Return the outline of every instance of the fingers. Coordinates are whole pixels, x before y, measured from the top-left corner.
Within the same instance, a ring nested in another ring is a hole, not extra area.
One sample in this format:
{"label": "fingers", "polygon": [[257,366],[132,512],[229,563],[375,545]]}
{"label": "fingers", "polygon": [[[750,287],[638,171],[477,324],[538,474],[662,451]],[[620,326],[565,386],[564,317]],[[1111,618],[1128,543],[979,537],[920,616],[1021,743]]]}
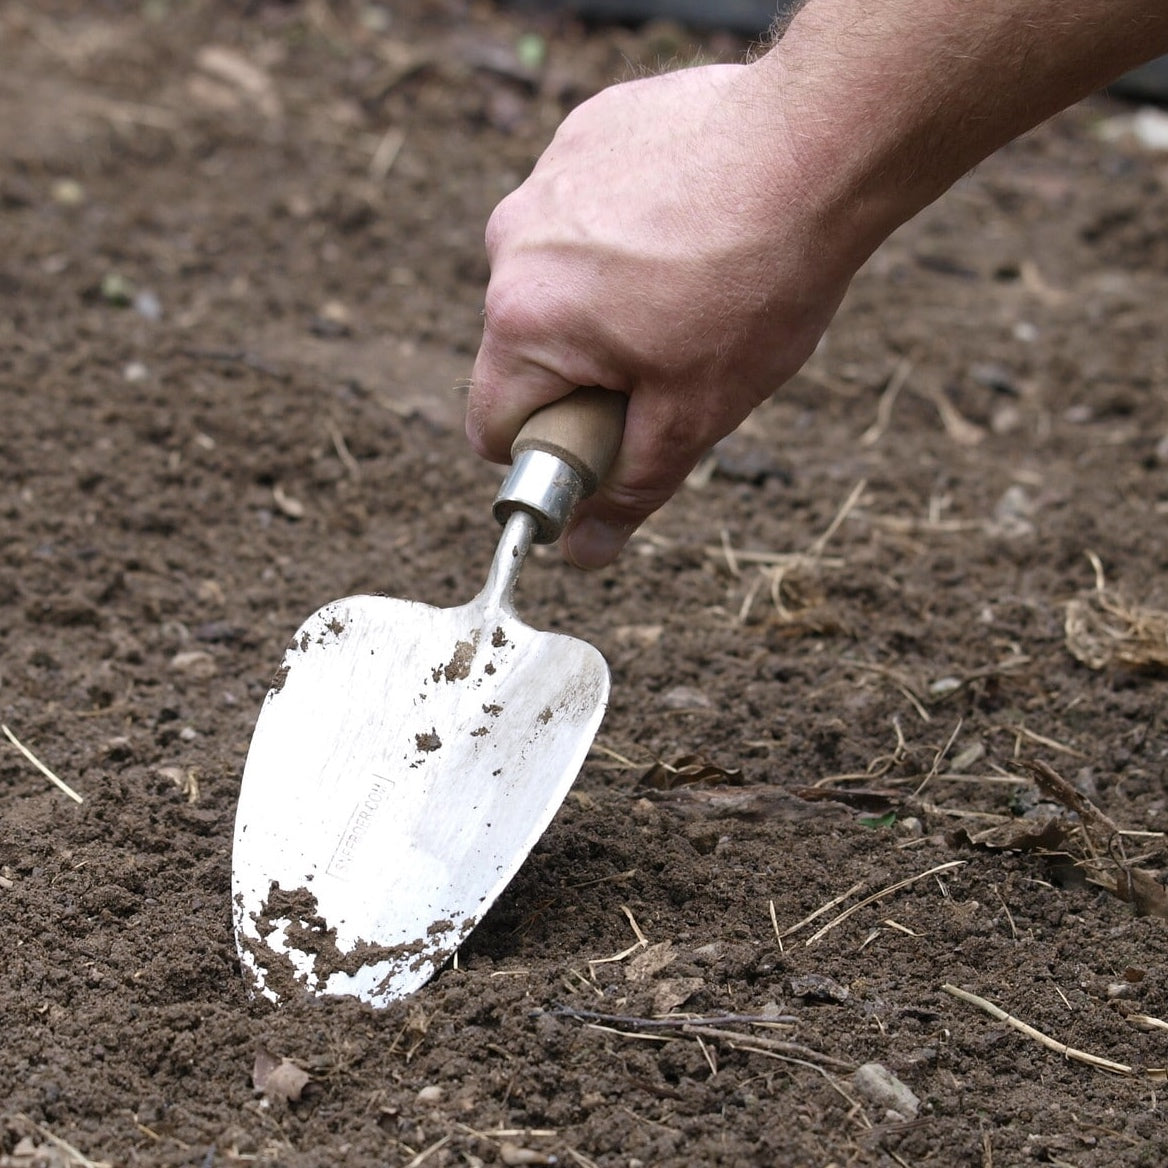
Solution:
{"label": "fingers", "polygon": [[587,571],[602,568],[612,563],[640,525],[674,495],[711,443],[706,424],[674,396],[669,397],[646,388],[630,397],[622,444],[612,468],[596,494],[579,505],[560,542],[563,555],[572,564]]}
{"label": "fingers", "polygon": [[531,361],[504,360],[496,356],[497,349],[485,340],[476,360],[466,410],[466,435],[473,449],[481,456],[495,462],[505,464],[511,461],[511,445],[525,422],[537,409],[570,393],[577,383],[566,379],[544,365]]}
{"label": "fingers", "polygon": [[[579,505],[560,542],[566,560],[587,571],[612,564],[635,530],[674,494],[717,436],[717,422],[697,402],[689,408],[677,390],[641,386],[630,394],[623,438],[616,459],[596,494]],[[496,462],[509,463],[511,443],[529,417],[540,407],[568,394],[580,384],[599,384],[598,378],[585,375],[564,377],[555,369],[531,359],[515,359],[513,350],[496,348],[488,328],[474,368],[474,380],[468,401],[466,425],[468,438],[478,453]]]}
{"label": "fingers", "polygon": [[510,447],[523,424],[539,408],[586,384],[629,392],[628,378],[600,356],[610,350],[598,327],[587,323],[591,314],[572,307],[574,284],[572,272],[563,272],[551,288],[543,267],[520,257],[511,263],[506,275],[493,274],[487,290],[483,337],[473,370],[466,417],[467,437],[477,453],[495,462],[510,462]]}

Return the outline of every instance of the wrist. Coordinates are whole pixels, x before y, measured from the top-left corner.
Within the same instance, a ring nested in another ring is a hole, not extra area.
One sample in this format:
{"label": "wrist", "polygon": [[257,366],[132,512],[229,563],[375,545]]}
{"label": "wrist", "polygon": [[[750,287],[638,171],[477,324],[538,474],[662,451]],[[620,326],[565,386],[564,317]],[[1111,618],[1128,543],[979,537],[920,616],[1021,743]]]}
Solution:
{"label": "wrist", "polygon": [[745,67],[743,81],[744,101],[753,111],[748,123],[757,145],[757,169],[754,175],[778,247],[789,248],[801,241],[822,262],[828,262],[848,279],[881,242],[936,195],[918,187],[910,168],[900,166],[898,152],[902,145],[889,127],[885,141],[871,116],[848,116],[846,96],[831,93],[830,69],[818,67],[813,57],[774,49]]}

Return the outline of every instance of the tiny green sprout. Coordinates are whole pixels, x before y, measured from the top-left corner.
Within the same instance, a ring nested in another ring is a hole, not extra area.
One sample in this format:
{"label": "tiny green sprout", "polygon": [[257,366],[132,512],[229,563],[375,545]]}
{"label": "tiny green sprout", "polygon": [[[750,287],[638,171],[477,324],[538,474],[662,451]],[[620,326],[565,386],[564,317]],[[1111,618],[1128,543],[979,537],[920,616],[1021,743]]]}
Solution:
{"label": "tiny green sprout", "polygon": [[521,35],[516,44],[516,54],[521,65],[527,70],[537,70],[542,67],[546,60],[547,54],[547,45],[545,39],[538,34],[531,33]]}
{"label": "tiny green sprout", "polygon": [[897,822],[897,812],[893,810],[886,813],[880,816],[864,816],[859,818],[859,822],[862,826],[873,829],[886,828],[892,827]]}
{"label": "tiny green sprout", "polygon": [[117,272],[107,272],[102,279],[100,289],[102,299],[115,307],[128,307],[133,303],[134,291],[130,281]]}

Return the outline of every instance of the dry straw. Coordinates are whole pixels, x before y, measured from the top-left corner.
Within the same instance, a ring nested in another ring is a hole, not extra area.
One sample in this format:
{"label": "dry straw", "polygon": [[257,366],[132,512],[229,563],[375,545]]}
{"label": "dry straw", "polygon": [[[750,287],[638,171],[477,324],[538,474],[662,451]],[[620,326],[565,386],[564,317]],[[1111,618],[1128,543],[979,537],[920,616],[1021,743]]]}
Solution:
{"label": "dry straw", "polygon": [[20,742],[7,725],[0,724],[0,730],[17,749],[45,776],[71,799],[78,803],[83,803],[83,798],[74,789],[61,779],[32,753],[29,749]]}

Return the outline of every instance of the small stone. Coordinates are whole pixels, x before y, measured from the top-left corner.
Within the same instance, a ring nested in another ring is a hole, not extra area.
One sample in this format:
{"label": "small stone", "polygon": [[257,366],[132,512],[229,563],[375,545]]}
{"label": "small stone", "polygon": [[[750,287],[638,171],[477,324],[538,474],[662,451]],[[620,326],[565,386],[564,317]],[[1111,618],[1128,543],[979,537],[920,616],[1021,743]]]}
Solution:
{"label": "small stone", "polygon": [[170,662],[170,668],[178,673],[197,678],[208,678],[214,676],[217,672],[217,664],[213,656],[205,650],[185,650],[176,653]]}
{"label": "small stone", "polygon": [[392,23],[392,16],[389,10],[382,4],[365,4],[361,10],[360,15],[360,20],[363,27],[372,32],[383,33],[387,32]]}
{"label": "small stone", "polygon": [[547,55],[547,43],[543,37],[534,33],[529,33],[521,36],[516,45],[516,54],[522,67],[529,70],[538,70],[544,65]]}
{"label": "small stone", "polygon": [[304,504],[296,498],[285,493],[282,487],[277,484],[273,489],[273,498],[280,511],[290,519],[297,520],[303,517],[305,513]]}
{"label": "small stone", "polygon": [[613,636],[617,644],[623,648],[648,649],[659,643],[662,637],[664,629],[662,625],[651,624],[617,626],[613,631]]}
{"label": "small stone", "polygon": [[992,410],[990,422],[991,430],[996,434],[1003,435],[1013,433],[1019,429],[1023,421],[1023,414],[1013,402],[1007,402]]}
{"label": "small stone", "polygon": [[828,976],[819,974],[809,974],[793,977],[790,982],[792,995],[808,1001],[828,1003],[828,1002],[843,1003],[850,995],[848,988]]}
{"label": "small stone", "polygon": [[964,773],[972,766],[985,757],[986,751],[984,744],[978,739],[963,749],[953,758],[950,769],[951,773],[959,774]]}
{"label": "small stone", "polygon": [[1011,371],[1003,365],[990,362],[980,362],[972,364],[969,371],[971,377],[976,383],[999,392],[1013,396],[1017,396],[1018,390],[1016,379]]}
{"label": "small stone", "polygon": [[51,197],[58,205],[71,207],[79,205],[85,200],[85,190],[81,183],[73,179],[63,178],[54,182],[51,189]]}
{"label": "small stone", "polygon": [[1008,537],[1017,537],[1032,534],[1035,527],[1031,519],[1037,508],[1035,502],[1021,485],[1015,483],[1004,492],[994,509],[994,525],[1001,534]]}
{"label": "small stone", "polygon": [[518,1146],[505,1140],[499,1147],[499,1157],[503,1164],[511,1168],[532,1165],[543,1166],[556,1164],[556,1158],[534,1150]]}
{"label": "small stone", "polygon": [[134,295],[133,306],[135,311],[145,319],[155,322],[161,319],[162,313],[161,303],[157,295],[149,290],[143,290]]}
{"label": "small stone", "polygon": [[1101,137],[1108,141],[1126,138],[1132,139],[1147,150],[1154,152],[1168,151],[1168,112],[1147,106],[1130,115],[1122,115],[1109,119],[1101,125],[1099,132]]}
{"label": "small stone", "polygon": [[693,687],[683,686],[676,686],[665,693],[661,699],[661,704],[664,708],[677,711],[689,709],[710,709],[713,704],[710,698],[702,691]]}
{"label": "small stone", "polygon": [[443,1088],[438,1085],[427,1085],[419,1090],[417,1094],[417,1102],[427,1105],[435,1105],[441,1102],[445,1093]]}
{"label": "small stone", "polygon": [[913,1119],[919,1114],[920,1100],[911,1089],[880,1063],[872,1062],[861,1065],[852,1075],[852,1082],[857,1092],[874,1105],[895,1113],[903,1119]]}

